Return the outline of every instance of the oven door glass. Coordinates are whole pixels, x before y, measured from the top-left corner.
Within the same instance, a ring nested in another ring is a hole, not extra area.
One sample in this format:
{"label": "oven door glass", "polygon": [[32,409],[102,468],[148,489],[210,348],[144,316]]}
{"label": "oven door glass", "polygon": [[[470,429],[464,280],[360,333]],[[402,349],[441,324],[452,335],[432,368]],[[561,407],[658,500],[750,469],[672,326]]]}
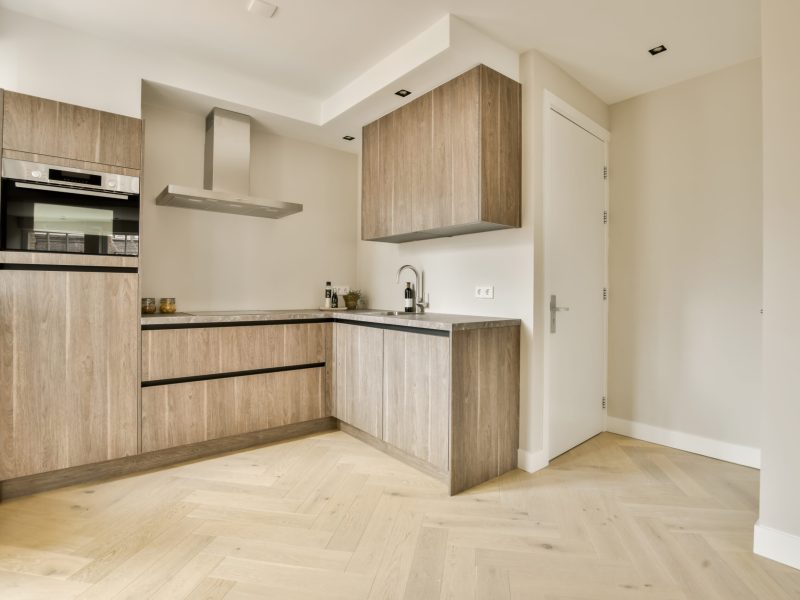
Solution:
{"label": "oven door glass", "polygon": [[17,250],[47,252],[63,252],[105,255],[138,255],[139,237],[139,196],[90,191],[86,193],[65,187],[51,186],[3,179],[0,200],[0,247],[4,250]]}

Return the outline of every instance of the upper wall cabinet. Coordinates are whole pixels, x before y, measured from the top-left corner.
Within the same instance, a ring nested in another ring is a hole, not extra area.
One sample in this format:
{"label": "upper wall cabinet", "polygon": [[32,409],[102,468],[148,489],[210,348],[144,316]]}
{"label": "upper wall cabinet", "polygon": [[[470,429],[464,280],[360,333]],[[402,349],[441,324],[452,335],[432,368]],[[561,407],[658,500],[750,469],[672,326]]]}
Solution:
{"label": "upper wall cabinet", "polygon": [[520,226],[521,174],[521,85],[484,65],[480,65],[363,128],[362,179],[362,240],[402,242]]}
{"label": "upper wall cabinet", "polygon": [[138,119],[13,92],[5,91],[3,106],[3,127],[2,146],[5,154],[9,151],[47,157],[140,170],[142,157],[142,121]]}

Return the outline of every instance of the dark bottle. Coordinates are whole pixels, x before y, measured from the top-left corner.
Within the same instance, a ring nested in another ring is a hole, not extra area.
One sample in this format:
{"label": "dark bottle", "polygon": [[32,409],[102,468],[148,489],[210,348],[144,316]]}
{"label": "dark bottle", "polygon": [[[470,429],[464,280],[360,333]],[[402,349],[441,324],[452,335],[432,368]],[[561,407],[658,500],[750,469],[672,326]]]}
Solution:
{"label": "dark bottle", "polygon": [[338,308],[338,296],[336,292],[336,291],[335,287],[332,292],[331,301],[331,308]]}
{"label": "dark bottle", "polygon": [[414,291],[411,286],[411,282],[407,282],[406,287],[404,291],[405,307],[405,312],[414,312]]}

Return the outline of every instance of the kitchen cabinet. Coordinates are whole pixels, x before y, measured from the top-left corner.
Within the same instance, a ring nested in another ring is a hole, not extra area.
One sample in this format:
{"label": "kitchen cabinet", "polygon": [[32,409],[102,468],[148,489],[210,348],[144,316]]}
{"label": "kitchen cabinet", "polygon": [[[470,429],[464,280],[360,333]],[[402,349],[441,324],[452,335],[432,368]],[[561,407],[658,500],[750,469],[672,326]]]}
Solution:
{"label": "kitchen cabinet", "polygon": [[[3,95],[3,127],[2,144],[4,156],[48,162],[57,162],[65,166],[92,169],[94,164],[140,171],[142,164],[142,120],[28,95],[7,91]],[[48,157],[62,160],[58,161],[48,161]]]}
{"label": "kitchen cabinet", "polygon": [[384,356],[383,441],[410,455],[429,463],[442,472],[449,471],[450,355],[449,338],[389,330],[384,332]]}
{"label": "kitchen cabinet", "polygon": [[138,409],[139,316],[138,275],[127,273],[33,270],[8,270],[0,268],[0,452],[0,480],[8,479],[134,455],[138,449]]}
{"label": "kitchen cabinet", "polygon": [[362,133],[362,240],[402,242],[520,226],[521,184],[521,85],[484,65],[480,65],[364,127]]}
{"label": "kitchen cabinet", "polygon": [[146,387],[142,391],[142,453],[264,430],[325,417],[324,385],[325,373],[324,367],[304,369]]}
{"label": "kitchen cabinet", "polygon": [[376,438],[381,438],[383,419],[383,349],[384,333],[382,329],[337,322],[334,326],[334,347],[335,365],[333,374],[334,380],[334,416],[358,429],[367,433]]}
{"label": "kitchen cabinet", "polygon": [[496,477],[516,467],[517,461],[519,414],[520,333],[518,324],[445,330],[408,326],[346,323],[336,322],[335,327],[335,362],[336,416],[343,424],[343,429],[445,482],[454,494]]}
{"label": "kitchen cabinet", "polygon": [[331,322],[290,322],[251,324],[224,323],[219,326],[179,326],[162,329],[145,327],[142,332],[142,453],[160,450],[310,421],[328,416],[326,371]]}

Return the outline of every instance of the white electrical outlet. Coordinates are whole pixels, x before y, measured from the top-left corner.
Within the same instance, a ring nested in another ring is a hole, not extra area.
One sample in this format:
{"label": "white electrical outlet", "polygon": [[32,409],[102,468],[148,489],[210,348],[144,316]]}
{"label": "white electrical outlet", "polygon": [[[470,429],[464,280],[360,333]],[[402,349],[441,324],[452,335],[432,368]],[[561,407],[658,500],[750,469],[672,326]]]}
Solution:
{"label": "white electrical outlet", "polygon": [[494,286],[477,286],[475,289],[475,297],[483,299],[494,299]]}

